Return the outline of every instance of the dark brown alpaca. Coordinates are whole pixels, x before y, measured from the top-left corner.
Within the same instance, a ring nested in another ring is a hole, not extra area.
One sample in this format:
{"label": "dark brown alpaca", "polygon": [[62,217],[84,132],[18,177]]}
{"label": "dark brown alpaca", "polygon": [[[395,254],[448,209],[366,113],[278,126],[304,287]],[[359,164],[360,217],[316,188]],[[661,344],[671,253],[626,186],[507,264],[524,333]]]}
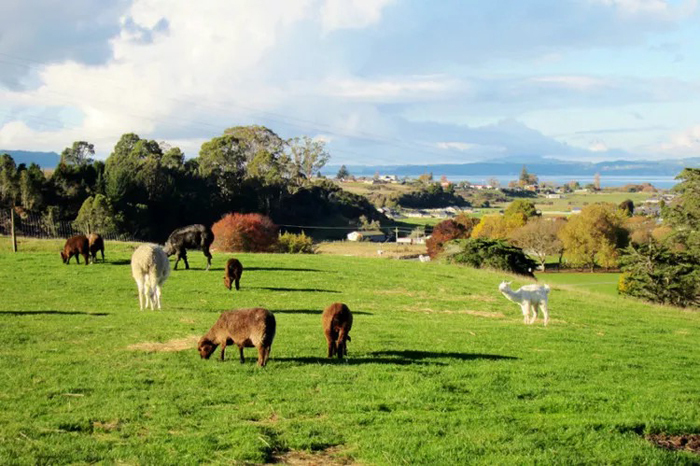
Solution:
{"label": "dark brown alpaca", "polygon": [[78,235],[72,237],[67,240],[61,253],[60,252],[63,263],[68,264],[71,258],[75,255],[77,264],[80,264],[79,259],[79,255],[83,255],[85,261],[85,265],[88,265],[89,261],[89,243],[88,238],[84,235]]}
{"label": "dark brown alpaca", "polygon": [[352,327],[353,318],[350,310],[345,304],[337,302],[332,304],[323,311],[322,320],[324,331],[328,345],[328,358],[332,358],[336,353],[338,358],[342,358],[347,355],[347,341],[351,341],[349,333]]}
{"label": "dark brown alpaca", "polygon": [[235,281],[235,286],[236,290],[241,289],[239,285],[243,270],[242,264],[236,258],[232,258],[227,261],[225,270],[224,283],[227,289],[232,290],[232,285]]}
{"label": "dark brown alpaca", "polygon": [[274,315],[268,310],[261,308],[255,308],[223,312],[212,328],[199,340],[198,350],[202,358],[208,359],[220,344],[221,352],[220,359],[224,361],[224,353],[227,345],[234,344],[239,347],[240,355],[240,362],[244,363],[243,347],[255,347],[259,350],[257,364],[264,367],[268,360],[276,329],[276,321]]}
{"label": "dark brown alpaca", "polygon": [[102,256],[102,261],[105,262],[104,253],[104,241],[101,235],[93,233],[88,236],[90,256],[92,257],[92,263],[96,262],[97,252],[100,251]]}

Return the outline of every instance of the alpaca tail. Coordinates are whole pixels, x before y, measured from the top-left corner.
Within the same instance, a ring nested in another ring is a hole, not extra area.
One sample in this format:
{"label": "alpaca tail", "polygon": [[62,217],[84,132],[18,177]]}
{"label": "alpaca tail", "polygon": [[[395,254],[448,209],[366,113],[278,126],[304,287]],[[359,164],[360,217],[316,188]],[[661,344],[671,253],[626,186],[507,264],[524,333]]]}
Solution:
{"label": "alpaca tail", "polygon": [[550,290],[550,286],[547,284],[546,283],[543,287],[545,291],[546,294],[549,294]]}

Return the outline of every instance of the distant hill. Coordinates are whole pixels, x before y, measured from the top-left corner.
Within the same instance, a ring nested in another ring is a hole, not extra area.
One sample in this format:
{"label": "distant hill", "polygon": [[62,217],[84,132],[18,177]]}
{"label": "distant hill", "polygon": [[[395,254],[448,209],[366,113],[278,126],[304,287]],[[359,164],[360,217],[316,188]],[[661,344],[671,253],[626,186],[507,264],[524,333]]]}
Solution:
{"label": "distant hill", "polygon": [[[675,176],[685,167],[700,168],[700,157],[683,159],[656,161],[631,161],[623,160],[599,162],[571,162],[554,159],[547,159],[537,156],[526,157],[522,156],[481,162],[460,164],[393,165],[375,166],[347,166],[348,171],[355,176],[371,176],[378,172],[382,174],[393,174],[399,176],[417,177],[422,174],[431,172],[437,177],[444,175],[449,176],[492,176],[503,175],[518,176],[524,164],[528,172],[541,176],[594,176],[597,172],[602,176]],[[335,176],[340,166],[327,166],[322,172],[328,176]]]}
{"label": "distant hill", "polygon": [[58,164],[60,160],[60,155],[55,152],[42,152],[34,151],[12,150],[4,150],[0,149],[0,154],[9,154],[14,160],[17,165],[21,164],[30,165],[31,163],[35,163],[44,169],[55,168]]}

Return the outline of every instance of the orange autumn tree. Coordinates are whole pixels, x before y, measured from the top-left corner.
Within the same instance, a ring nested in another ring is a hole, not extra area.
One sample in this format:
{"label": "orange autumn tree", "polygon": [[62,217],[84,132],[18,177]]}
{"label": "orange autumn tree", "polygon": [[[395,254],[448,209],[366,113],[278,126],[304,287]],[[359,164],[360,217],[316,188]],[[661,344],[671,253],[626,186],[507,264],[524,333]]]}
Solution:
{"label": "orange autumn tree", "polygon": [[228,252],[269,252],[273,250],[278,238],[278,228],[269,217],[259,214],[249,214],[227,213],[211,227],[215,237],[213,248]]}

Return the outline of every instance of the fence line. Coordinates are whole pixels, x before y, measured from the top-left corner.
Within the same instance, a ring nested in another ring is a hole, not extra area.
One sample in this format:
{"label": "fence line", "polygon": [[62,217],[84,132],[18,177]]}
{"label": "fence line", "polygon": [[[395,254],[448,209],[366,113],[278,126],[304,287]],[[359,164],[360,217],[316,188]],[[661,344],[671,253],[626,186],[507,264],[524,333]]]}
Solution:
{"label": "fence line", "polygon": [[[47,239],[54,239],[67,238],[79,234],[86,234],[82,230],[76,229],[70,221],[60,221],[52,220],[49,216],[31,212],[21,215],[15,214],[15,230],[16,236],[21,237]],[[11,236],[11,215],[9,209],[0,209],[0,235]],[[135,241],[139,239],[127,234],[105,233],[99,232],[106,240]]]}
{"label": "fence line", "polygon": [[[33,212],[26,212],[21,215],[15,213],[15,230],[18,237],[46,239],[68,238],[78,234],[85,234],[85,231],[74,227],[73,222],[62,220],[54,220],[49,215]],[[339,226],[295,225],[280,224],[280,227],[316,230],[344,230],[348,232],[361,230],[360,226],[337,227]],[[11,236],[11,215],[9,209],[0,209],[0,235]],[[408,234],[419,228],[423,228],[421,224],[414,227],[381,226],[377,229],[386,232],[390,235],[396,232]],[[143,239],[127,234],[105,233],[99,232],[106,240],[139,241]]]}

